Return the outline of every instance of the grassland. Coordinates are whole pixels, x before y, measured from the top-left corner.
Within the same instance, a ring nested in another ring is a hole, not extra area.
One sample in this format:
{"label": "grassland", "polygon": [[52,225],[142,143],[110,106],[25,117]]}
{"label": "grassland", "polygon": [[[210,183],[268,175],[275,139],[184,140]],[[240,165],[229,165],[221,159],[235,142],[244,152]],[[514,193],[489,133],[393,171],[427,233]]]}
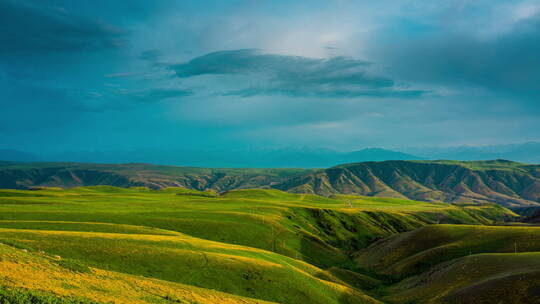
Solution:
{"label": "grassland", "polygon": [[387,239],[374,244],[358,253],[358,260],[364,267],[376,270],[383,273],[396,276],[409,276],[420,272],[436,264],[465,256],[481,253],[505,253],[528,252],[540,252],[540,227],[489,226],[451,225],[431,225]]}
{"label": "grassland", "polygon": [[[367,267],[352,260],[353,254],[376,241],[431,224],[452,223],[479,225],[495,224],[516,216],[511,211],[496,205],[455,206],[450,204],[339,195],[328,197],[306,194],[293,194],[275,190],[236,190],[220,194],[175,188],[152,190],[145,188],[119,188],[108,186],[70,188],[44,188],[35,191],[19,190],[0,190],[0,263],[8,264],[0,270],[0,287],[13,293],[29,290],[44,292],[43,296],[78,301],[78,297],[86,301],[107,302],[112,298],[122,298],[127,303],[185,303],[212,303],[211,296],[219,303],[260,303],[264,301],[282,303],[379,303],[380,294],[373,290],[387,287],[385,267],[371,268],[372,273],[364,272]],[[45,279],[48,273],[63,273],[57,281]],[[71,281],[78,282],[73,289],[69,285]],[[23,278],[42,277],[38,281]],[[369,257],[376,265],[377,257]]]}
{"label": "grassland", "polygon": [[0,271],[1,285],[5,286],[0,288],[0,303],[46,303],[50,304],[101,303],[199,303],[203,304],[214,303],[268,303],[263,301],[240,297],[207,289],[155,279],[92,268],[84,272],[77,271],[67,263],[61,263],[58,257],[41,252],[29,252],[0,244]]}
{"label": "grassland", "polygon": [[380,275],[384,275],[391,282],[399,282],[379,291],[383,300],[392,303],[540,303],[540,231],[540,227],[532,226],[481,226],[459,225],[434,225],[424,227],[379,241],[357,253],[356,258],[360,266]]}

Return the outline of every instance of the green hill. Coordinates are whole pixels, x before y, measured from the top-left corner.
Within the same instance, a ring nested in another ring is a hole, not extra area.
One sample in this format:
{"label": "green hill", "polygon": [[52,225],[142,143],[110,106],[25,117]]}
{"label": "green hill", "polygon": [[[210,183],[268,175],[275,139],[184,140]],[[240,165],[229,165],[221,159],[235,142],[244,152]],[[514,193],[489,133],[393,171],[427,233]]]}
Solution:
{"label": "green hill", "polygon": [[274,188],[288,192],[316,194],[326,196],[341,194],[399,198],[419,201],[460,203],[471,204],[496,203],[517,210],[521,213],[534,212],[534,208],[540,207],[540,166],[524,164],[502,160],[465,162],[457,161],[392,161],[356,163],[342,165],[323,170],[305,169],[216,169],[135,164],[111,165],[72,163],[24,163],[0,162],[0,188],[23,189],[46,186],[67,188],[81,186],[106,185],[121,187],[136,187],[140,186],[155,189],[170,187],[180,187],[202,191],[209,190],[220,192],[238,189],[259,188]]}
{"label": "green hill", "polygon": [[357,261],[364,267],[385,274],[399,277],[410,276],[421,272],[439,263],[473,254],[486,253],[540,252],[540,227],[488,226],[454,225],[430,225],[380,241],[357,253]]}
{"label": "green hill", "polygon": [[18,246],[0,244],[0,303],[67,304],[114,303],[136,304],[157,303],[161,304],[174,303],[186,303],[209,304],[217,303],[236,304],[256,304],[272,303],[256,299],[242,297],[213,290],[146,277],[126,274],[83,265],[78,262],[43,252],[31,251],[17,248]]}
{"label": "green hill", "polygon": [[540,251],[531,253],[481,254],[468,256],[442,263],[429,271],[417,276],[403,281],[387,290],[390,295],[383,300],[393,303],[468,303],[488,304],[495,303],[516,304],[527,303],[536,304],[540,303]]}
{"label": "green hill", "polygon": [[376,242],[355,254],[359,269],[381,279],[381,285],[369,289],[382,301],[390,303],[534,303],[540,303],[540,241],[540,226],[486,226],[456,225],[431,225],[390,237]]}
{"label": "green hill", "polygon": [[[69,188],[46,188],[39,190],[0,190],[0,243],[4,251],[0,251],[0,263],[10,262],[11,268],[0,267],[0,289],[25,295],[31,290],[45,292],[44,297],[68,297],[78,295],[101,303],[116,293],[117,297],[128,299],[135,297],[143,304],[159,296],[166,303],[173,303],[168,294],[175,299],[181,299],[183,289],[194,290],[193,295],[204,294],[204,290],[215,290],[214,295],[233,303],[241,297],[280,303],[378,303],[370,290],[382,284],[378,278],[358,272],[351,255],[377,240],[433,223],[491,224],[515,217],[511,211],[496,205],[462,206],[440,203],[415,202],[396,199],[338,196],[330,198],[307,194],[294,194],[270,189],[236,190],[220,194],[175,188],[156,190],[145,188],[120,188],[107,186]],[[95,298],[83,283],[73,284],[68,277],[45,286],[28,276],[18,280],[11,276],[32,269],[42,274],[59,270],[58,266],[83,274],[89,281],[116,277],[104,284]],[[128,277],[146,284],[150,278],[159,292],[144,290],[139,294],[128,288],[124,296],[120,283]],[[36,265],[27,265],[25,260],[35,260]],[[206,298],[200,303],[210,303]]]}
{"label": "green hill", "polygon": [[153,189],[159,189],[169,187],[180,187],[198,190],[212,190],[220,192],[234,189],[267,187],[292,177],[312,171],[307,169],[230,169],[226,168],[220,169],[188,167],[164,166],[145,164],[117,164],[63,163],[33,162],[24,163],[10,162],[0,162],[0,188],[17,189],[26,189],[34,187],[59,187],[68,188],[80,186],[89,186],[106,185],[120,187],[147,187]]}
{"label": "green hill", "polygon": [[294,177],[274,187],[285,191],[297,193],[315,193],[320,195],[347,194],[354,194],[384,197],[391,197],[424,201],[440,201],[456,203],[497,203],[511,208],[540,207],[540,165],[528,165],[502,160],[491,161],[466,162],[454,161],[399,161],[367,162],[341,165],[317,172],[309,173],[303,176]]}

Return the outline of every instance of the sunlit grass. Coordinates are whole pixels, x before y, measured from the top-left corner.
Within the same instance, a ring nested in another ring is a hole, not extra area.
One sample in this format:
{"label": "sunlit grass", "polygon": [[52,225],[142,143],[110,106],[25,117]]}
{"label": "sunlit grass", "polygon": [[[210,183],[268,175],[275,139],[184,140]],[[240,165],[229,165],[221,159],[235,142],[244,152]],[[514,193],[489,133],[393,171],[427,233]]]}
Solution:
{"label": "sunlit grass", "polygon": [[[0,190],[0,242],[35,255],[57,256],[62,260],[50,263],[85,277],[99,270],[166,281],[220,291],[228,294],[283,303],[372,303],[376,301],[363,293],[358,286],[373,286],[381,283],[375,279],[339,268],[352,263],[350,255],[378,239],[434,223],[454,223],[487,224],[514,216],[511,211],[497,206],[457,206],[446,204],[354,196],[323,197],[315,195],[295,194],[269,189],[237,190],[221,194],[174,188],[155,190],[144,188],[119,188],[108,186],[71,188],[66,190],[44,188],[36,191]],[[84,272],[85,266],[94,269],[90,274]]]}

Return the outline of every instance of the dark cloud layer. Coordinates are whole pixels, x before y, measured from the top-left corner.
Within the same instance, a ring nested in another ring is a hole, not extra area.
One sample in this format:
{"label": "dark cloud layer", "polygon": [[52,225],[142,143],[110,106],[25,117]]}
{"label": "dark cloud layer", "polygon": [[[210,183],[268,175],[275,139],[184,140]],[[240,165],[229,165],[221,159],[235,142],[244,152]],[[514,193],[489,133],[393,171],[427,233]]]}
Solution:
{"label": "dark cloud layer", "polygon": [[84,149],[181,146],[220,147],[226,145],[234,148],[287,146],[336,147],[347,150],[369,145],[387,147],[419,145],[488,144],[540,140],[538,130],[540,118],[540,0],[451,0],[434,3],[419,0],[341,1],[313,0],[298,1],[140,0],[0,0],[0,147],[24,149]]}
{"label": "dark cloud layer", "polygon": [[59,7],[45,7],[21,1],[7,0],[0,0],[0,53],[13,53],[17,54],[43,52],[67,52],[88,51],[118,47],[124,44],[124,33],[118,29],[102,23],[73,14]]}
{"label": "dark cloud layer", "polygon": [[487,37],[478,37],[471,33],[455,32],[450,31],[421,34],[416,34],[415,39],[390,39],[386,37],[382,40],[373,43],[372,56],[388,64],[399,76],[410,81],[441,85],[451,87],[480,87],[497,94],[504,94],[512,100],[528,99],[537,102],[540,98],[540,22],[540,13],[510,26],[501,33],[485,34]]}
{"label": "dark cloud layer", "polygon": [[425,92],[420,90],[410,90],[401,88],[391,79],[372,75],[368,70],[370,66],[369,62],[343,57],[337,57],[326,59],[321,59],[260,53],[256,50],[248,49],[216,52],[195,58],[185,63],[174,65],[170,67],[179,78],[189,78],[197,76],[210,75],[216,76],[223,75],[230,75],[256,77],[259,81],[258,85],[236,90],[228,91],[223,95],[237,95],[245,97],[249,96],[278,94],[293,97],[349,98],[362,96],[403,98],[418,97],[422,96]]}

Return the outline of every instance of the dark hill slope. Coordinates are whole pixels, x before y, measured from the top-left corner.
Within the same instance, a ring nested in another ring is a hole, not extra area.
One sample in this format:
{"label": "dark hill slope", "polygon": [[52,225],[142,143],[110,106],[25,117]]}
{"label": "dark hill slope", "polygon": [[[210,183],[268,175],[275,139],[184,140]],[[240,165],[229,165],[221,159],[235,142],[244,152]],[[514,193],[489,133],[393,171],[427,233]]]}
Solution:
{"label": "dark hill slope", "polygon": [[540,165],[528,165],[502,160],[479,162],[437,161],[397,161],[369,162],[349,164],[334,167],[321,171],[294,178],[275,186],[279,189],[297,193],[313,193],[321,195],[346,194],[356,194],[370,196],[383,196],[425,201],[440,201],[456,203],[478,203],[493,202],[510,207],[540,206]]}
{"label": "dark hill slope", "polygon": [[538,240],[540,236],[540,227],[525,226],[435,225],[431,225],[380,240],[361,250],[355,256],[360,266],[375,273],[389,276],[400,281],[385,290],[384,303],[536,303],[540,303],[540,244]]}
{"label": "dark hill slope", "polygon": [[466,303],[485,304],[497,303],[514,304],[526,303],[535,304],[540,304],[540,253],[536,252],[529,253],[478,254],[464,257],[440,264],[420,275],[405,280],[388,289],[388,296],[383,299],[387,303],[433,303],[456,304]]}
{"label": "dark hill slope", "polygon": [[145,164],[124,164],[120,165],[102,164],[67,163],[24,163],[0,162],[0,188],[23,189],[34,187],[67,187],[105,185],[121,187],[128,187],[141,186],[156,189],[168,187],[181,187],[198,190],[214,190],[219,192],[236,189],[247,188],[258,188],[272,185],[293,177],[311,172],[311,170],[299,169],[215,169],[151,165]]}
{"label": "dark hill slope", "polygon": [[523,222],[530,223],[540,223],[540,209],[538,209],[531,215],[527,217],[523,220]]}

